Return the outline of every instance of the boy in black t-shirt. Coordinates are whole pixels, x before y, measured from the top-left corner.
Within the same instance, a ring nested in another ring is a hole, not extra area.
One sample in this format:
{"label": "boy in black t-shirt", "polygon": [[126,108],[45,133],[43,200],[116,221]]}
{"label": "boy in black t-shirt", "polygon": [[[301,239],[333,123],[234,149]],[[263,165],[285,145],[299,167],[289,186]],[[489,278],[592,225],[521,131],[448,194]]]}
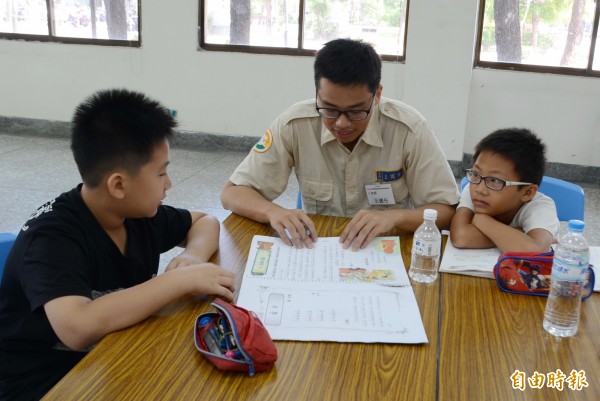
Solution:
{"label": "boy in black t-shirt", "polygon": [[[169,140],[176,123],[165,108],[142,94],[123,90],[108,90],[92,95],[76,109],[73,119],[71,146],[83,183],[39,208],[23,226],[8,257],[0,289],[0,400],[26,400],[39,399],[84,356],[87,350],[109,333],[138,323],[169,303],[186,294],[213,294],[232,300],[234,285],[234,274],[207,262],[218,246],[219,222],[208,214],[163,206],[162,201],[172,184],[167,172],[169,161]],[[169,263],[164,274],[156,276],[160,254],[178,245],[186,249]]]}

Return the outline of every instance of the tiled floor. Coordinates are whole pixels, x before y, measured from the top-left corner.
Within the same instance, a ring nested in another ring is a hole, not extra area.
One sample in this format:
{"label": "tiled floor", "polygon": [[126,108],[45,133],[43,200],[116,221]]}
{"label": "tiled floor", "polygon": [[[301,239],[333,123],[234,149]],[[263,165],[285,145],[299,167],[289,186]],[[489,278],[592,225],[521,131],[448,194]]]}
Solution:
{"label": "tiled floor", "polygon": [[[80,180],[69,146],[69,140],[65,138],[28,137],[0,134],[0,169],[1,173],[0,188],[0,232],[8,231],[17,232],[19,228],[37,207],[61,193],[74,187]],[[174,185],[167,195],[166,203],[179,207],[203,210],[214,215],[221,221],[230,213],[222,208],[219,198],[220,190],[233,170],[245,156],[245,152],[221,151],[197,151],[174,148],[171,153],[170,175]],[[586,230],[585,235],[590,245],[600,246],[600,185],[582,184],[586,194]],[[292,176],[288,189],[276,202],[287,207],[295,207],[297,188],[297,181]]]}

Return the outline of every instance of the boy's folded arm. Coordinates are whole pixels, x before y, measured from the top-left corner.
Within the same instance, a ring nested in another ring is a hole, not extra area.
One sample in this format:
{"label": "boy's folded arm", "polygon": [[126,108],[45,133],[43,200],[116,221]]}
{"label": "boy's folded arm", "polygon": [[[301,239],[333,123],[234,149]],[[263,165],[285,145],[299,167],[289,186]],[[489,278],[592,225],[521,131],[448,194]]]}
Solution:
{"label": "boy's folded arm", "polygon": [[496,246],[493,241],[472,224],[472,220],[474,216],[473,211],[466,207],[458,208],[452,220],[450,228],[450,238],[452,245],[458,248],[484,249],[488,248],[492,248]]}
{"label": "boy's folded arm", "polygon": [[545,252],[549,251],[553,238],[552,234],[544,229],[534,229],[525,234],[522,229],[513,227],[498,221],[492,217],[487,215],[477,214],[473,220],[473,224],[483,233],[489,237],[502,252]]}
{"label": "boy's folded arm", "polygon": [[68,347],[75,350],[84,349],[100,340],[108,333],[125,328],[140,322],[173,301],[187,294],[214,294],[229,300],[233,299],[234,275],[218,266],[210,264],[183,267],[161,275],[133,287],[110,293],[94,300],[81,296],[64,296],[47,302],[44,306],[50,324],[61,341]]}

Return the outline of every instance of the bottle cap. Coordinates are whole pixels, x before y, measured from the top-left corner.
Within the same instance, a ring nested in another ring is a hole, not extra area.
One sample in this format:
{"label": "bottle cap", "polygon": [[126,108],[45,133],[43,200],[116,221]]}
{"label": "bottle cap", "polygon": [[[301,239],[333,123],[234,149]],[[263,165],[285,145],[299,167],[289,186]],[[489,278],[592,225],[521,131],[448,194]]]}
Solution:
{"label": "bottle cap", "polygon": [[437,217],[437,210],[433,209],[425,209],[423,215],[425,219],[431,220],[435,220]]}
{"label": "bottle cap", "polygon": [[579,232],[583,232],[585,225],[585,223],[583,221],[579,220],[569,220],[568,225],[568,230],[570,231]]}

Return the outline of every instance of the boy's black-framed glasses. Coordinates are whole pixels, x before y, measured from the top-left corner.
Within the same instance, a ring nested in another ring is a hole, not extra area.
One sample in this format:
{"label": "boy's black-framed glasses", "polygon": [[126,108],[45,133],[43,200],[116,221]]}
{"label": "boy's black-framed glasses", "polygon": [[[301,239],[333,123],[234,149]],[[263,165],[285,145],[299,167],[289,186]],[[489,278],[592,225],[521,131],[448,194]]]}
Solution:
{"label": "boy's black-framed glasses", "polygon": [[323,107],[319,107],[317,103],[318,98],[318,94],[316,94],[316,101],[315,99],[316,110],[321,117],[328,119],[335,119],[339,118],[343,113],[348,120],[355,121],[361,121],[366,119],[369,115],[372,109],[375,95],[373,96],[368,110],[352,110],[342,111],[335,109]]}
{"label": "boy's black-framed glasses", "polygon": [[473,184],[479,184],[483,180],[487,188],[497,191],[503,190],[502,189],[507,186],[532,185],[532,183],[525,182],[509,181],[504,180],[496,177],[484,176],[470,169],[465,170],[467,180]]}

